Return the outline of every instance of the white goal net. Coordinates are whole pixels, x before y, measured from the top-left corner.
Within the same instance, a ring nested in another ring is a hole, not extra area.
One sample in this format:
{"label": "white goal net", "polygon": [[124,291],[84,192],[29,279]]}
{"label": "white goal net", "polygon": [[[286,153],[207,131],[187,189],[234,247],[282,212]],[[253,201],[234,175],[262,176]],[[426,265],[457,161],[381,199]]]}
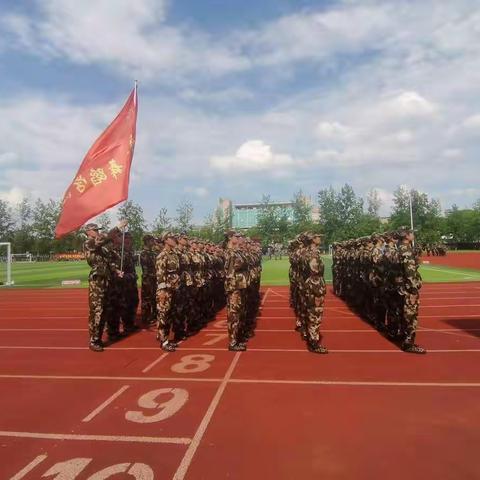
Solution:
{"label": "white goal net", "polygon": [[12,265],[11,244],[3,242],[4,243],[0,243],[0,288],[6,286],[13,285],[12,272]]}

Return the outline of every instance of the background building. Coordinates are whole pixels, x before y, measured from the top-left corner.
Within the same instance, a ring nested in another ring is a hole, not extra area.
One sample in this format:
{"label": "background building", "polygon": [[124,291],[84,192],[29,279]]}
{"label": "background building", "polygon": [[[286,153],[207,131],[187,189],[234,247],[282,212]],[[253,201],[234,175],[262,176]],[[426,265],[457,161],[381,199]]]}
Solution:
{"label": "background building", "polygon": [[[262,207],[262,203],[246,203],[234,204],[230,199],[219,199],[219,207],[223,212],[225,218],[231,218],[231,226],[235,229],[248,229],[256,226],[258,215]],[[289,221],[293,221],[293,201],[287,201],[285,202],[270,202],[270,206],[279,208],[283,214],[285,214]],[[319,221],[319,214],[318,207],[312,207],[312,221]],[[307,204],[311,204],[311,199],[305,196],[305,201]]]}

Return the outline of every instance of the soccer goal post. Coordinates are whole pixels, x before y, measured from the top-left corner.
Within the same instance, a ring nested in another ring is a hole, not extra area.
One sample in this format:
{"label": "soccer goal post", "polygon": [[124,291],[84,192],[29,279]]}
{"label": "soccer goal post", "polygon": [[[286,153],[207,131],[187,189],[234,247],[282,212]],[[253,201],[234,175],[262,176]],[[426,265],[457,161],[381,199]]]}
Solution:
{"label": "soccer goal post", "polygon": [[12,274],[12,263],[11,244],[8,242],[0,242],[0,286],[9,286],[13,285]]}

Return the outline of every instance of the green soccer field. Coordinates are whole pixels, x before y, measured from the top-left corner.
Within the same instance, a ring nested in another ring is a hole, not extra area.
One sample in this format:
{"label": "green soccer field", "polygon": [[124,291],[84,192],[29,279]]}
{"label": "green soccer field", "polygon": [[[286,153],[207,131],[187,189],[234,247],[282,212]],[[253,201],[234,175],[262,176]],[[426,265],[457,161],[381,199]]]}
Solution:
{"label": "green soccer field", "polygon": [[[19,262],[13,264],[12,273],[15,287],[32,288],[61,288],[61,282],[65,280],[80,280],[82,288],[87,285],[89,269],[86,262],[41,262],[35,263]],[[425,282],[437,283],[448,282],[480,281],[480,271],[474,270],[468,270],[443,266],[423,265],[420,271]],[[263,264],[262,284],[275,286],[288,285],[288,272],[289,266],[288,259],[280,260],[266,260]],[[325,278],[327,282],[331,282],[331,256],[324,256],[325,267]],[[0,280],[5,280],[5,272],[0,269]]]}
{"label": "green soccer field", "polygon": [[[468,270],[435,265],[436,266],[422,265],[420,271],[424,282],[431,283],[443,283],[473,281],[480,281],[480,271],[474,270]],[[289,263],[287,258],[280,260],[266,260],[263,264],[262,284],[266,285],[278,286],[281,285],[288,285],[288,275]],[[330,283],[332,278],[331,271],[331,265],[332,263],[331,256],[324,256],[325,270],[325,280]]]}

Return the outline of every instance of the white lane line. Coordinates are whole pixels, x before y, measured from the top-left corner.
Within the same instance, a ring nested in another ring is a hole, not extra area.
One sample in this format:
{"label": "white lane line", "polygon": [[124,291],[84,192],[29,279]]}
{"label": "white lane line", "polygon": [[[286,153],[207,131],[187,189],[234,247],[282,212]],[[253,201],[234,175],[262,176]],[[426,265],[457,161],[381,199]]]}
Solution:
{"label": "white lane line", "polygon": [[9,431],[0,431],[0,437],[32,438],[39,439],[67,440],[90,441],[124,442],[147,443],[160,444],[158,443],[188,445],[193,441],[189,438],[179,437],[161,437],[139,436],[126,436],[104,435],[92,435],[74,434],[52,433],[25,432]]}
{"label": "white lane line", "polygon": [[[297,380],[257,379],[234,379],[230,378],[227,383],[264,383],[287,384],[314,384],[337,385],[345,385],[400,386],[406,385],[431,386],[466,386],[479,387],[480,383],[450,382],[394,382],[372,381],[347,381],[337,380],[333,381],[325,380]],[[112,377],[66,377],[44,376],[20,375],[11,375],[7,378],[20,379],[31,379],[35,380],[42,379],[54,380],[59,379],[80,380],[118,380],[118,378]],[[157,380],[154,378],[136,377],[130,378],[121,378],[127,380],[132,381]],[[179,379],[173,377],[168,379],[164,378],[160,380],[178,381]],[[194,381],[201,381],[209,382],[213,379],[197,379]],[[225,379],[214,379],[218,383],[223,383]],[[181,379],[189,381],[194,379]],[[0,375],[0,379],[6,376]]]}
{"label": "white lane line", "polygon": [[[0,349],[11,350],[88,350],[88,347],[59,347],[25,346],[0,346]],[[403,353],[401,350],[393,349],[384,350],[386,349],[370,350],[366,349],[362,350],[347,350],[343,349],[331,350],[330,348],[329,352],[334,353]],[[248,348],[248,352],[308,352],[308,349],[293,349],[271,348]],[[177,350],[181,351],[222,351],[227,352],[227,348],[218,348],[206,346],[202,347],[182,347]],[[158,347],[110,347],[109,351],[139,351],[158,350]],[[433,353],[446,353],[469,352],[480,352],[480,349],[460,349],[456,350],[446,349],[435,349],[437,350],[428,349],[428,352]]]}
{"label": "white lane line", "polygon": [[146,373],[149,371],[160,362],[161,362],[161,360],[168,356],[168,353],[163,353],[163,354],[150,364],[142,370],[142,373]]}
{"label": "white lane line", "polygon": [[240,357],[240,352],[237,352],[234,357],[212,401],[209,406],[207,411],[198,428],[185,454],[172,480],[180,480],[184,479],[198,447],[218,405]]}
{"label": "white lane line", "polygon": [[473,271],[470,273],[459,272],[454,270],[447,270],[435,267],[433,267],[429,265],[422,265],[422,267],[426,269],[440,272],[445,273],[457,275],[465,277],[470,278],[480,279],[480,275],[479,275],[478,271]]}
{"label": "white lane line", "polygon": [[83,422],[89,422],[94,418],[104,409],[108,406],[124,392],[129,388],[129,385],[124,385],[116,392],[112,395],[105,401],[95,409],[88,415],[81,421]]}
{"label": "white lane line", "polygon": [[271,290],[272,289],[268,288],[267,289],[261,301],[261,307],[263,307],[267,298],[268,295]]}
{"label": "white lane line", "polygon": [[11,374],[0,374],[0,379],[20,379],[43,380],[87,380],[132,381],[166,381],[170,382],[174,381],[187,382],[199,382],[218,383],[222,381],[222,378],[197,378],[175,377],[131,377],[93,376],[84,376],[54,375],[33,375]]}
{"label": "white lane line", "polygon": [[45,460],[48,456],[46,455],[39,455],[31,462],[20,471],[12,477],[11,476],[10,480],[20,480],[23,478],[38,465]]}
{"label": "white lane line", "polygon": [[480,383],[448,382],[393,382],[371,381],[339,381],[317,380],[269,380],[231,379],[229,383],[268,384],[281,384],[304,385],[328,385],[351,386],[395,386],[418,387],[438,387],[459,388],[472,387],[476,388],[480,387]]}
{"label": "white lane line", "polygon": [[[463,304],[443,305],[422,305],[421,303],[420,308],[420,309],[433,308],[443,308],[462,307],[480,307],[480,304]],[[462,315],[460,314],[459,314],[460,316]]]}
{"label": "white lane line", "polygon": [[[463,333],[459,333],[459,330],[455,330],[453,331],[446,329],[442,330],[438,330],[437,333],[440,333],[446,335],[450,335],[467,338],[472,339],[472,335],[470,335]],[[424,332],[422,331],[427,331],[421,327],[419,327],[418,330]]]}

